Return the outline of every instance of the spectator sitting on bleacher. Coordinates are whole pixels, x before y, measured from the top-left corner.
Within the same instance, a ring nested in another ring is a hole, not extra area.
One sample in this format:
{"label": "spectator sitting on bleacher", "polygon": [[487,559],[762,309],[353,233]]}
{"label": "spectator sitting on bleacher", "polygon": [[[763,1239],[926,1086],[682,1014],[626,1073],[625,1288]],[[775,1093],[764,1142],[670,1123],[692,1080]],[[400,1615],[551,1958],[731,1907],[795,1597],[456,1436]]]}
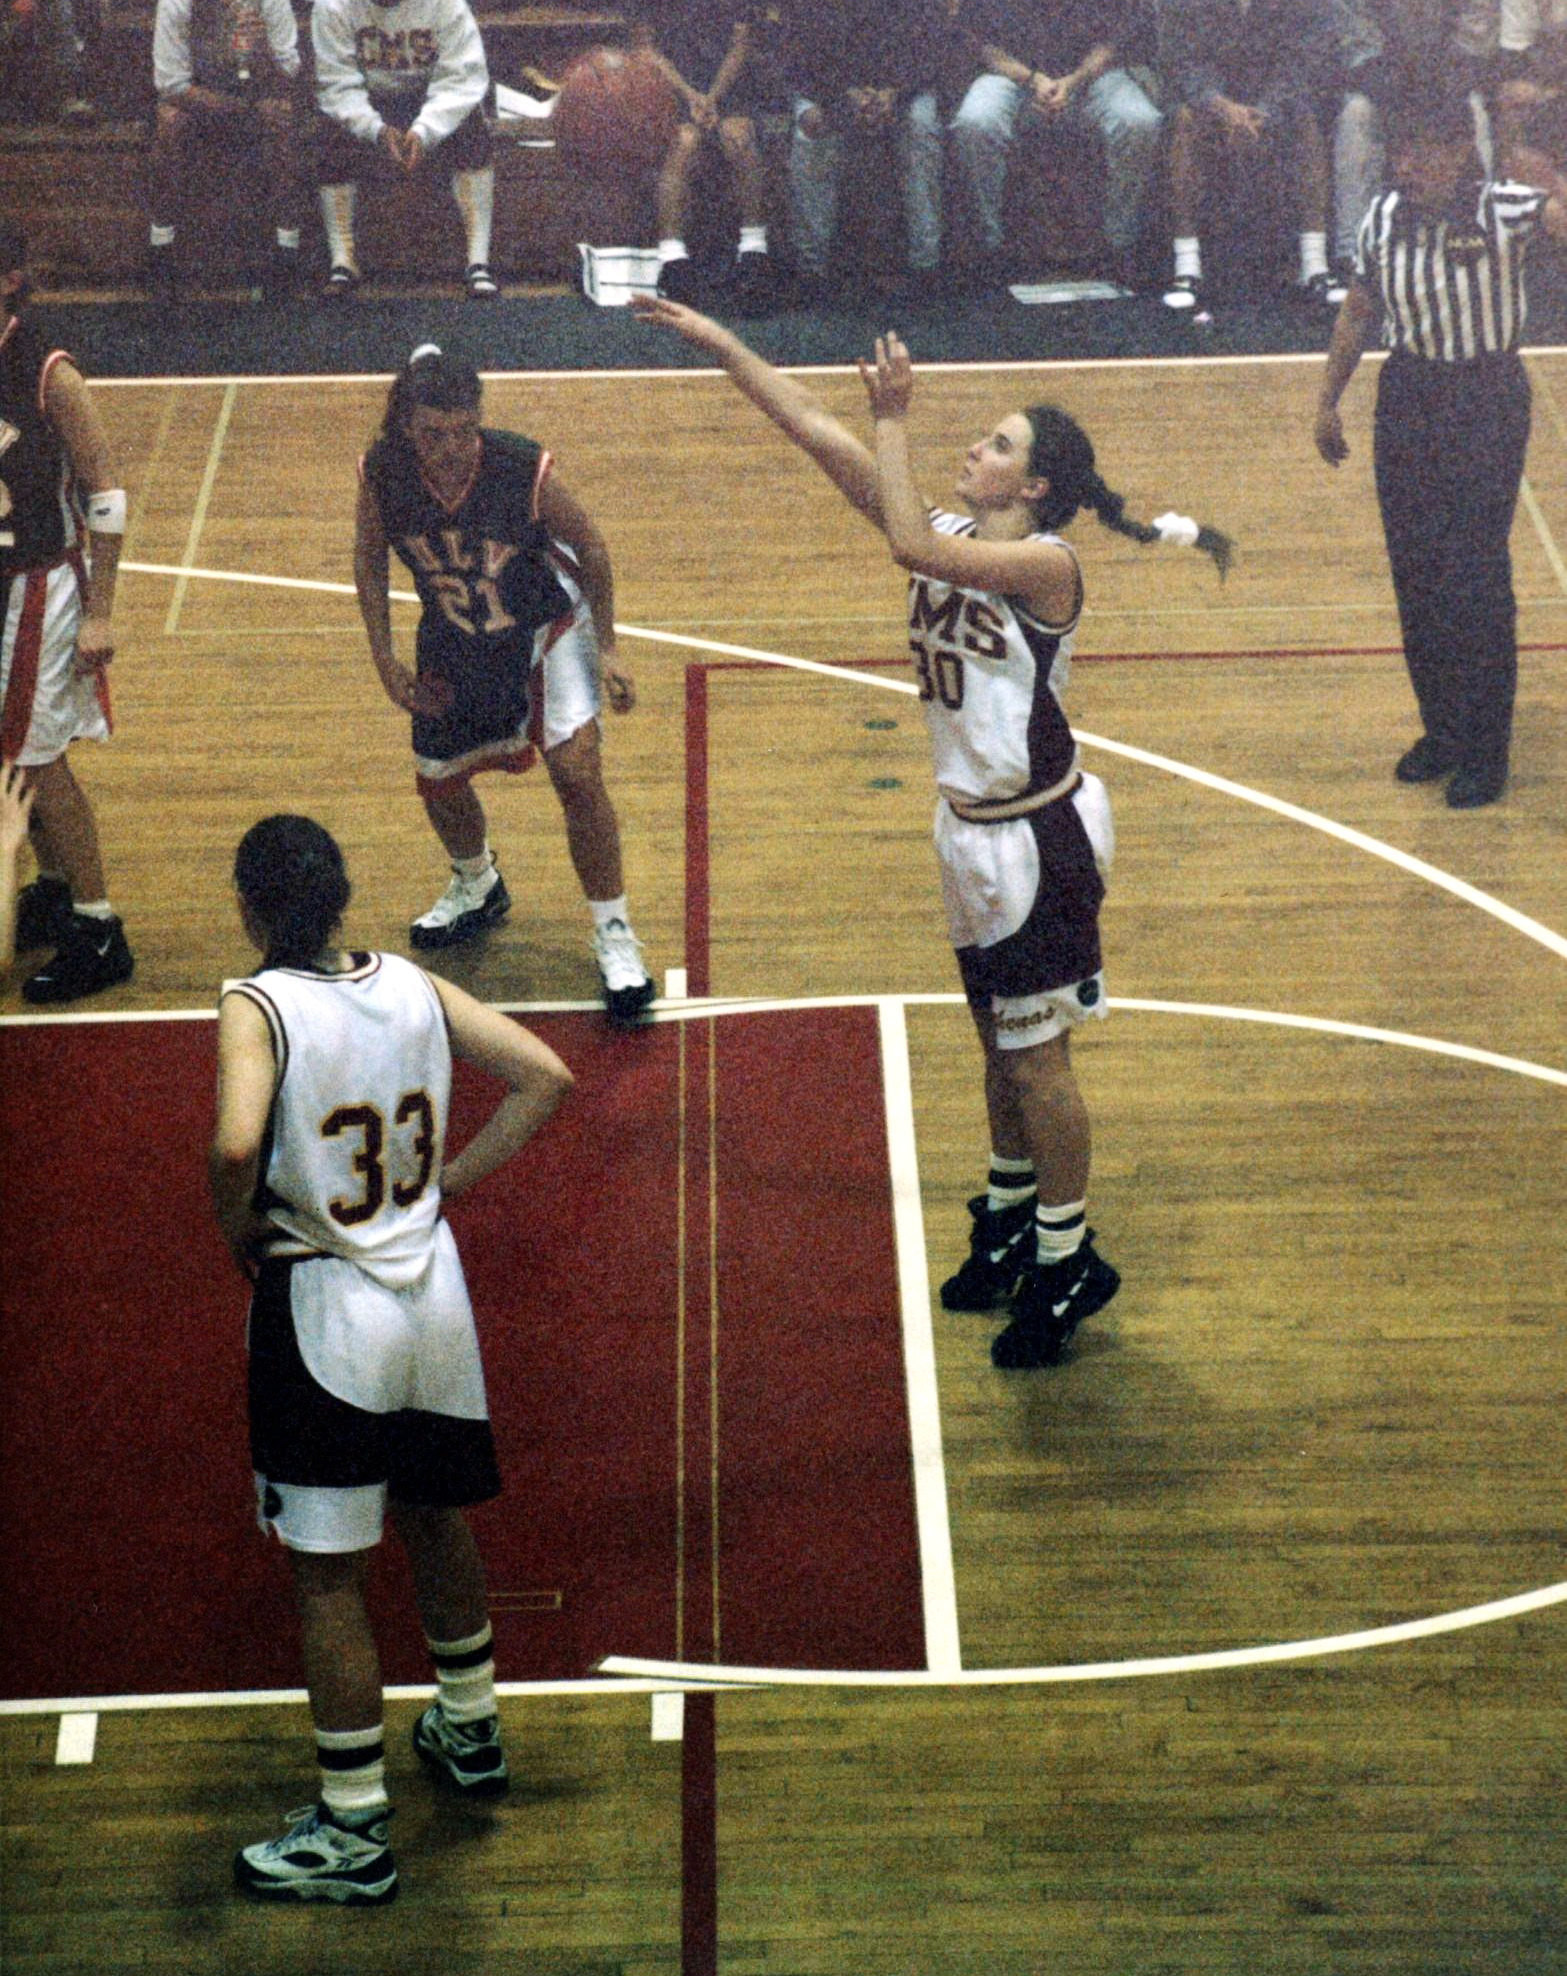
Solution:
{"label": "spectator sitting on bleacher", "polygon": [[1528,184],[1554,186],[1567,150],[1567,0],[1502,0],[1499,28],[1499,50],[1490,94],[1498,153],[1498,176],[1506,175]]}
{"label": "spectator sitting on bleacher", "polygon": [[1175,278],[1163,297],[1168,307],[1208,319],[1198,221],[1206,182],[1226,154],[1235,163],[1228,183],[1238,196],[1261,167],[1283,174],[1297,211],[1300,249],[1299,294],[1316,308],[1336,310],[1344,291],[1331,274],[1327,261],[1328,156],[1319,114],[1336,69],[1336,32],[1330,0],[1157,0],[1160,69],[1174,100],[1170,153]]}
{"label": "spectator sitting on bleacher", "polygon": [[944,0],[797,0],[788,10],[787,77],[795,98],[789,168],[798,261],[808,296],[825,292],[836,233],[840,180],[846,147],[895,146],[902,187],[908,269],[927,279],[937,268],[941,250],[943,137],[935,79],[945,63],[950,35]]}
{"label": "spectator sitting on bleacher", "polygon": [[1039,0],[967,0],[960,17],[961,32],[975,41],[984,70],[969,85],[950,127],[954,149],[977,209],[982,235],[981,278],[1000,280],[1006,264],[1002,203],[1009,155],[1020,125],[1057,122],[1093,131],[1104,144],[1106,172],[1103,223],[1110,258],[1105,272],[1129,286],[1136,286],[1135,256],[1145,189],[1158,152],[1162,117],[1142,85],[1125,67],[1124,43],[1133,10],[1129,0],[1065,0],[1058,6]]}
{"label": "spectator sitting on bleacher", "polygon": [[157,0],[152,57],[157,100],[149,165],[150,226],[147,280],[153,294],[170,297],[177,289],[175,210],[183,160],[194,145],[232,147],[242,136],[257,135],[266,174],[275,241],[266,279],[267,292],[280,297],[297,290],[300,255],[296,145],[296,87],[301,68],[297,26],[288,0]]}
{"label": "spectator sitting on bleacher", "polygon": [[1481,86],[1497,43],[1500,13],[1561,6],[1564,0],[1500,0],[1437,0],[1335,0],[1340,93],[1333,133],[1333,255],[1336,286],[1347,283],[1353,268],[1359,224],[1374,197],[1387,185],[1383,127],[1387,103],[1404,91],[1408,74],[1446,75],[1457,93]]}
{"label": "spectator sitting on bleacher", "polygon": [[478,24],[466,0],[316,0],[311,14],[317,97],[317,166],[322,211],[330,258],[328,294],[347,295],[359,281],[353,229],[356,189],[370,148],[378,149],[411,176],[440,146],[466,234],[467,292],[477,300],[493,297],[498,289],[490,269],[494,184],[490,136],[481,110],[490,82]]}
{"label": "spectator sitting on bleacher", "polygon": [[734,298],[743,309],[761,309],[777,292],[767,233],[767,189],[754,112],[782,107],[781,97],[770,89],[754,43],[762,8],[732,0],[644,0],[634,16],[634,39],[650,48],[679,94],[686,113],[660,171],[657,192],[660,268],[657,292],[687,304],[697,298],[699,283],[687,248],[693,171],[703,142],[717,140],[734,188],[740,224]]}

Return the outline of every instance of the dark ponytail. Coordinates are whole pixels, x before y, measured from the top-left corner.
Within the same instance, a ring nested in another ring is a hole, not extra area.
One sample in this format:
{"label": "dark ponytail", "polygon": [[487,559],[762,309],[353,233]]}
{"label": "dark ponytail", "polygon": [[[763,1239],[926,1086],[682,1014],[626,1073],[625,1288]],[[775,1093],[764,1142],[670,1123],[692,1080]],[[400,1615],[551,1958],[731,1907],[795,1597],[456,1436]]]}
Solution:
{"label": "dark ponytail", "polygon": [[[1047,490],[1033,506],[1039,527],[1054,532],[1069,523],[1085,507],[1106,527],[1145,545],[1166,539],[1184,539],[1156,524],[1138,521],[1126,515],[1124,497],[1110,489],[1097,471],[1092,444],[1079,424],[1059,406],[1041,403],[1024,412],[1033,433],[1028,462],[1029,474],[1048,480]],[[1211,526],[1198,525],[1194,545],[1213,560],[1222,580],[1233,561],[1233,541]]]}
{"label": "dark ponytail", "polygon": [[482,383],[475,368],[463,360],[446,354],[433,342],[419,345],[392,381],[378,439],[379,447],[397,452],[409,450],[404,426],[410,410],[419,404],[439,410],[477,411],[481,403]]}
{"label": "dark ponytail", "polygon": [[243,906],[266,939],[265,966],[308,967],[325,949],[352,896],[341,852],[332,836],[311,818],[281,813],[261,820],[246,833],[236,852],[233,878]]}

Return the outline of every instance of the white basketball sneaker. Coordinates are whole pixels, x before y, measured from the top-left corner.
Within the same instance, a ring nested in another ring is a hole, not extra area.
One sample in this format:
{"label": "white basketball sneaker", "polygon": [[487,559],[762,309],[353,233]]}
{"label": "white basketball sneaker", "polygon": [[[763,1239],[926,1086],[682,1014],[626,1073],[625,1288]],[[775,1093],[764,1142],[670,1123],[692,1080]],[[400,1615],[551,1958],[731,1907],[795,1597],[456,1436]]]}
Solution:
{"label": "white basketball sneaker", "polygon": [[611,1025],[620,1028],[631,1028],[639,1025],[654,997],[654,985],[643,963],[641,944],[624,920],[615,918],[595,930],[592,944],[601,977],[607,1014]]}
{"label": "white basketball sneaker", "polygon": [[343,1904],[385,1904],[396,1897],[398,1872],[387,1840],[386,1811],[362,1829],[337,1825],[324,1805],[316,1804],[288,1814],[290,1828],[282,1837],[242,1848],[234,1858],[235,1881],[244,1890],[266,1899],[325,1900]]}
{"label": "white basketball sneaker", "polygon": [[455,872],[447,888],[433,906],[410,926],[410,944],[419,949],[443,948],[471,938],[507,917],[512,902],[497,867],[493,863],[484,875],[473,880]]}

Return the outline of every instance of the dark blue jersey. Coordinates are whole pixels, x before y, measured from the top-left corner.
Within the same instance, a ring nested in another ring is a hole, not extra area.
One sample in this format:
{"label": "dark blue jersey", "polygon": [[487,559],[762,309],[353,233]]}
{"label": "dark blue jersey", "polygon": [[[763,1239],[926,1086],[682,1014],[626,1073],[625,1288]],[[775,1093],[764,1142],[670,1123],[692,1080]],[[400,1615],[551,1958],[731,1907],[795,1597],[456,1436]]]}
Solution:
{"label": "dark blue jersey", "polygon": [[481,454],[473,479],[458,501],[448,506],[427,486],[411,448],[376,440],[363,460],[362,473],[376,503],[387,542],[411,574],[425,613],[424,627],[445,649],[482,661],[498,641],[530,643],[534,632],[565,614],[571,602],[549,559],[551,540],[539,513],[539,491],[550,467],[550,456],[536,441],[487,427],[481,431]]}

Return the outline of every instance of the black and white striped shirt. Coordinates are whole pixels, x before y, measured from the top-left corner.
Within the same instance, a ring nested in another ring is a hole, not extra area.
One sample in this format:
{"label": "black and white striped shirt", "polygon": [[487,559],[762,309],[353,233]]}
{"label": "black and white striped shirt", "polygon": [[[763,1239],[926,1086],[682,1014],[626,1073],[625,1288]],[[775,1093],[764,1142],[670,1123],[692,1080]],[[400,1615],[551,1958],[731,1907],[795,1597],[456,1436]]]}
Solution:
{"label": "black and white striped shirt", "polygon": [[1515,350],[1527,315],[1522,266],[1528,241],[1538,227],[1547,193],[1516,182],[1473,183],[1454,206],[1441,215],[1419,214],[1397,189],[1380,194],[1361,223],[1356,246],[1356,276],[1380,295],[1384,313],[1382,339],[1386,346],[1439,362],[1461,362]]}

